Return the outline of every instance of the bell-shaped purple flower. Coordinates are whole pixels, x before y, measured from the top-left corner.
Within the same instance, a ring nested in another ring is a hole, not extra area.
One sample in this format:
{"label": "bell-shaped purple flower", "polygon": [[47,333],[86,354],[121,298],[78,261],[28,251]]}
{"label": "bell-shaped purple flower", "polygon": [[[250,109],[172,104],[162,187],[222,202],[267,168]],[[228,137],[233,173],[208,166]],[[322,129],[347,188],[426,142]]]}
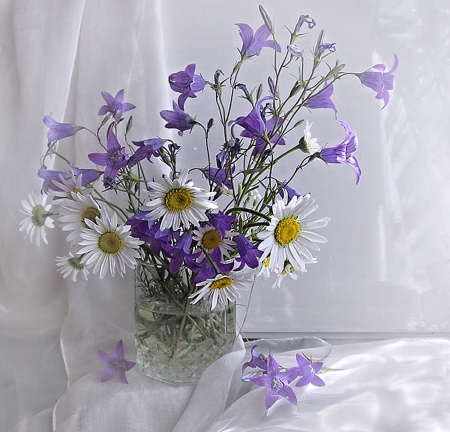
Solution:
{"label": "bell-shaped purple flower", "polygon": [[122,117],[122,114],[135,108],[135,105],[123,101],[124,97],[124,89],[121,89],[114,97],[110,94],[104,91],[101,92],[106,104],[101,107],[97,115],[104,115],[110,113],[114,118],[117,123]]}
{"label": "bell-shaped purple flower", "polygon": [[299,197],[302,195],[297,192],[291,187],[287,184],[283,182],[278,187],[278,192],[281,196],[283,199],[286,194],[287,194],[287,202],[289,203],[293,197]]}
{"label": "bell-shaped purple flower", "polygon": [[244,363],[242,367],[242,374],[249,367],[254,368],[258,368],[265,371],[267,370],[267,357],[262,354],[256,352],[255,350],[257,346],[255,343],[251,348],[251,360],[247,362]]}
{"label": "bell-shaped purple flower", "polygon": [[363,85],[370,88],[376,92],[376,99],[382,99],[384,102],[382,109],[388,104],[389,100],[389,91],[393,90],[394,84],[394,76],[393,72],[397,69],[398,65],[398,57],[394,52],[394,63],[391,69],[387,72],[385,72],[387,66],[383,64],[378,64],[374,65],[371,69],[373,69],[360,74],[356,74],[360,80]]}
{"label": "bell-shaped purple flower", "polygon": [[196,65],[194,64],[189,64],[184,71],[181,71],[174,73],[169,76],[169,84],[172,90],[181,93],[178,99],[178,106],[184,111],[184,105],[187,98],[196,98],[196,93],[203,90],[205,86],[205,80],[201,76],[194,73]]}
{"label": "bell-shaped purple flower", "polygon": [[164,110],[160,112],[162,118],[167,121],[166,128],[172,129],[178,129],[178,133],[181,137],[184,131],[192,129],[196,122],[185,112],[181,109],[175,101],[173,101],[173,111],[168,110]]}
{"label": "bell-shaped purple flower", "polygon": [[360,181],[361,171],[357,159],[353,155],[358,146],[358,141],[356,131],[351,130],[348,124],[343,121],[338,121],[339,124],[345,128],[346,136],[343,142],[333,147],[326,147],[321,151],[320,156],[321,159],[328,163],[338,163],[350,165],[354,170],[356,177],[356,183]]}
{"label": "bell-shaped purple flower", "polygon": [[112,187],[120,169],[126,165],[129,157],[125,152],[125,148],[121,146],[112,130],[107,137],[107,153],[92,153],[87,156],[95,164],[106,167],[104,174],[104,183],[105,187]]}
{"label": "bell-shaped purple flower", "polygon": [[109,354],[103,351],[99,350],[98,353],[99,358],[105,367],[102,375],[101,380],[103,382],[111,380],[115,375],[121,383],[128,384],[125,373],[134,367],[136,363],[125,359],[123,343],[121,339],[116,345],[114,355]]}
{"label": "bell-shaped purple flower", "polygon": [[276,402],[279,397],[284,397],[291,403],[295,405],[297,404],[297,399],[295,393],[289,385],[291,381],[291,375],[286,372],[281,372],[278,363],[270,354],[267,358],[267,372],[266,374],[250,376],[246,379],[257,385],[267,387],[267,391],[265,403],[267,409],[271,407]]}
{"label": "bell-shaped purple flower", "polygon": [[248,58],[259,55],[263,47],[267,47],[272,48],[279,52],[281,51],[281,47],[272,40],[267,40],[271,33],[269,28],[264,24],[256,30],[255,34],[252,28],[248,24],[242,23],[235,24],[239,27],[239,33],[243,43],[240,51],[242,58]]}
{"label": "bell-shaped purple flower", "polygon": [[133,141],[133,144],[139,147],[133,155],[129,158],[128,165],[131,168],[137,163],[146,158],[150,162],[152,162],[151,159],[153,156],[158,157],[160,156],[159,149],[163,146],[164,142],[161,138],[154,138],[145,140],[141,141]]}
{"label": "bell-shaped purple flower", "polygon": [[77,131],[77,126],[72,123],[62,123],[58,122],[51,117],[53,113],[49,113],[51,114],[45,116],[43,120],[44,124],[50,129],[47,132],[47,138],[49,142],[53,142],[68,137],[75,135]]}
{"label": "bell-shaped purple flower", "polygon": [[311,97],[306,100],[305,105],[306,106],[311,109],[328,108],[332,109],[335,113],[336,116],[337,110],[334,104],[331,99],[331,95],[333,94],[333,85],[325,82],[322,90],[317,94]]}
{"label": "bell-shaped purple flower", "polygon": [[287,373],[293,376],[299,376],[300,378],[295,385],[298,387],[305,386],[309,384],[321,387],[325,385],[325,383],[317,374],[322,368],[324,362],[312,362],[303,356],[297,353],[296,358],[298,366],[288,369]]}
{"label": "bell-shaped purple flower", "polygon": [[238,270],[240,270],[246,265],[251,268],[257,268],[259,265],[259,259],[262,255],[263,252],[258,249],[257,245],[255,245],[242,234],[238,234],[234,239],[235,240],[238,251],[240,257],[235,260],[240,263]]}
{"label": "bell-shaped purple flower", "polygon": [[309,29],[312,29],[316,24],[315,20],[307,15],[300,15],[299,19],[296,25],[294,33],[299,36],[301,27],[306,23]]}
{"label": "bell-shaped purple flower", "polygon": [[[236,125],[240,126],[244,129],[239,136],[255,139],[255,144],[252,153],[253,156],[260,154],[264,151],[267,146],[267,141],[263,137],[272,132],[281,125],[284,119],[273,117],[266,121],[265,110],[267,109],[262,107],[262,103],[267,100],[273,100],[273,96],[265,96],[265,97],[257,101],[251,112],[246,116],[242,116],[230,122],[232,135],[234,136],[234,129]],[[281,137],[279,133],[275,133],[270,140],[272,144],[283,145],[285,144],[285,140]]]}

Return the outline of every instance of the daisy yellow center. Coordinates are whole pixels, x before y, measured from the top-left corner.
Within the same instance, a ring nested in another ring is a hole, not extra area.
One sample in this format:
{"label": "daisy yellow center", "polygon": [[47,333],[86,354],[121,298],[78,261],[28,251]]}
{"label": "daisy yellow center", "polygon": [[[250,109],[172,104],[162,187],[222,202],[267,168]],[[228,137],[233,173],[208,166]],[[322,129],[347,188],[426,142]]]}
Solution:
{"label": "daisy yellow center", "polygon": [[70,266],[74,269],[78,271],[80,271],[84,269],[84,264],[81,263],[81,257],[70,257],[67,261]]}
{"label": "daisy yellow center", "polygon": [[73,196],[71,195],[74,194],[81,193],[82,191],[81,189],[75,188],[71,190],[67,193],[67,198],[73,200],[74,200]]}
{"label": "daisy yellow center", "polygon": [[98,241],[98,247],[103,253],[112,255],[116,254],[122,250],[123,246],[123,241],[121,237],[117,232],[113,231],[108,231],[101,234]]}
{"label": "daisy yellow center", "polygon": [[88,219],[95,223],[95,217],[100,217],[100,212],[96,207],[92,206],[91,206],[84,209],[81,215],[81,219],[83,222],[86,228],[87,228],[87,226],[84,222],[85,219]]}
{"label": "daisy yellow center", "polygon": [[168,191],[165,197],[165,204],[167,208],[171,211],[178,212],[183,211],[189,208],[192,204],[194,198],[192,192],[186,188],[181,187],[177,188],[174,188]]}
{"label": "daisy yellow center", "polygon": [[216,280],[211,284],[211,288],[212,290],[219,289],[223,289],[227,288],[232,285],[232,284],[234,281],[232,278],[228,277],[223,277],[223,278]]}
{"label": "daisy yellow center", "polygon": [[296,240],[300,232],[301,228],[299,223],[295,217],[290,216],[282,219],[277,225],[275,229],[274,235],[276,240],[280,245],[285,246]]}
{"label": "daisy yellow center", "polygon": [[205,232],[201,240],[201,243],[204,248],[211,250],[215,248],[220,244],[221,240],[221,236],[219,232],[215,230],[210,230],[206,232]]}
{"label": "daisy yellow center", "polygon": [[32,223],[37,227],[41,227],[44,226],[46,218],[48,214],[45,210],[42,205],[38,204],[32,209],[31,218]]}

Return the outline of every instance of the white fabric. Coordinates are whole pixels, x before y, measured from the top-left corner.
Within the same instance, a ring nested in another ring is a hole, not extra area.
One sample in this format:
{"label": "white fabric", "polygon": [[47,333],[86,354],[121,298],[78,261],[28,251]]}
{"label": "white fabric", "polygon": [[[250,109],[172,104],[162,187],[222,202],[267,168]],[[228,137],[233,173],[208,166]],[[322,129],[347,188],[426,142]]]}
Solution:
{"label": "white fabric", "polygon": [[[247,22],[255,28],[262,22],[257,9],[259,1],[163,0],[2,0],[0,4],[0,96],[3,108],[0,117],[1,173],[0,256],[0,431],[51,431],[53,415],[57,431],[102,430],[99,425],[159,430],[197,426],[228,430],[268,428],[294,430],[334,430],[327,424],[342,421],[342,430],[396,430],[392,425],[407,425],[410,430],[448,430],[448,342],[444,339],[422,339],[335,347],[327,360],[328,367],[345,367],[347,372],[329,372],[325,389],[308,388],[298,412],[283,401],[265,414],[262,388],[248,393],[234,374],[228,391],[230,372],[238,371],[244,355],[242,346],[207,373],[195,393],[192,387],[175,390],[129,372],[130,387],[114,382],[100,384],[101,365],[96,350],[112,351],[117,340],[123,339],[128,359],[133,359],[133,276],[131,271],[123,278],[69,282],[56,273],[54,256],[67,254],[65,235],[54,230],[48,232],[49,245],[33,246],[18,229],[21,204],[31,190],[40,190],[41,183],[36,174],[47,139],[42,117],[53,111],[55,118],[95,128],[103,90],[114,94],[124,87],[126,100],[135,104],[132,140],[168,134],[158,111],[170,108],[172,97],[167,84],[167,74],[183,69],[188,63],[198,62],[200,71],[209,79],[217,68],[231,68],[241,43],[234,22]],[[333,224],[324,234],[330,241],[321,250],[318,264],[295,284],[291,282],[283,289],[270,290],[271,281],[256,288],[245,330],[249,332],[449,332],[448,306],[450,299],[448,253],[450,237],[445,221],[450,220],[448,168],[449,107],[448,18],[450,3],[446,0],[415,1],[411,0],[351,0],[311,2],[268,0],[264,2],[279,28],[294,24],[300,13],[310,14],[327,33],[330,41],[338,40],[338,58],[346,58],[349,69],[359,71],[381,60],[391,66],[393,50],[401,57],[391,104],[382,113],[371,89],[361,89],[357,78],[333,95],[341,117],[357,129],[361,142],[358,157],[363,168],[363,180],[357,188],[350,167],[318,167],[302,184],[309,190],[314,188],[323,216],[332,216]],[[81,167],[95,145],[82,134],[67,140],[66,154]],[[333,144],[341,130],[327,127],[332,112],[316,114],[314,121],[320,141]],[[195,134],[187,137],[188,156],[183,162],[199,158],[200,147]],[[200,97],[190,102],[206,117]],[[247,77],[260,71],[253,59]],[[62,165],[53,158],[48,168],[60,169]],[[362,387],[368,379],[376,380],[371,389]],[[215,405],[207,424],[200,422]],[[390,397],[391,405],[383,403],[382,396]],[[282,342],[275,350],[286,352]],[[128,409],[136,409],[136,415],[128,415]],[[395,405],[403,409],[395,416]]]}
{"label": "white fabric", "polygon": [[276,431],[330,432],[341,431],[372,431],[445,432],[450,426],[450,414],[447,408],[450,401],[450,342],[446,339],[403,339],[332,346],[316,338],[294,338],[290,339],[256,341],[258,353],[271,353],[283,367],[296,366],[295,353],[301,353],[316,360],[322,359],[328,370],[319,376],[327,383],[324,387],[293,387],[298,399],[297,407],[281,398],[267,411],[265,407],[265,388],[242,382],[241,368],[244,361],[250,359],[249,344],[246,353],[240,338],[234,351],[209,367],[197,386],[173,387],[140,375],[134,369],[127,373],[128,386],[116,382],[100,383],[101,369],[87,374],[70,387],[55,407],[54,420],[55,432],[76,431],[103,432],[138,431],[173,432]]}

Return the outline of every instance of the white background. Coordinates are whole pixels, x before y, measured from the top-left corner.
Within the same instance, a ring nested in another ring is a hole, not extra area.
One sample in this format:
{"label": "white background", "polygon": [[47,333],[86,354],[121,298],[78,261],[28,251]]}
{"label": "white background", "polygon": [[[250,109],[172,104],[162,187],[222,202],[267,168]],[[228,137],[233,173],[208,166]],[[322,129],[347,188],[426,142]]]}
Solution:
{"label": "white background", "polygon": [[[41,183],[36,174],[46,143],[46,129],[42,123],[43,116],[53,111],[56,119],[95,127],[103,89],[113,94],[124,87],[126,100],[137,105],[132,140],[167,134],[158,111],[171,108],[172,93],[168,89],[167,76],[195,61],[198,72],[210,79],[217,68],[229,71],[237,58],[241,43],[235,22],[246,22],[256,29],[261,23],[256,1],[142,1],[96,0],[52,1],[0,1],[0,95],[3,107],[0,118],[1,171],[0,292],[1,381],[2,419],[33,418],[46,424],[50,410],[67,384],[65,367],[70,381],[97,367],[96,349],[110,350],[110,346],[122,337],[127,351],[133,354],[133,276],[131,270],[123,280],[92,277],[88,283],[69,283],[57,273],[53,258],[66,253],[65,235],[53,230],[49,235],[50,246],[35,247],[18,232],[21,202],[32,189],[39,190]],[[263,3],[274,19],[281,44],[286,34],[284,25],[293,27],[301,13],[314,17],[318,25],[311,33],[310,47],[320,28],[325,28],[327,41],[336,42],[335,58],[346,64],[348,71],[360,72],[381,61],[391,68],[394,51],[400,60],[391,101],[383,111],[373,91],[362,87],[354,76],[336,84],[333,99],[339,111],[338,116],[356,130],[361,144],[356,154],[362,169],[361,183],[356,187],[353,171],[347,166],[327,166],[318,162],[299,176],[295,188],[303,193],[310,192],[320,206],[314,215],[332,217],[329,225],[320,232],[329,240],[318,254],[318,263],[298,279],[272,291],[270,282],[256,285],[245,330],[249,334],[389,332],[394,333],[445,333],[449,331],[450,290],[449,285],[450,158],[449,145],[449,1],[378,0],[303,0],[268,0]],[[312,113],[313,133],[321,144],[337,145],[343,138],[343,132],[329,109]],[[87,161],[87,153],[94,151],[93,143],[80,136],[69,142],[68,154],[80,166]],[[266,81],[258,65],[270,61],[267,49],[249,64],[248,79]],[[206,117],[204,102],[211,96],[207,90],[198,99],[189,101],[190,112]],[[187,137],[185,165],[201,151],[194,134]]]}

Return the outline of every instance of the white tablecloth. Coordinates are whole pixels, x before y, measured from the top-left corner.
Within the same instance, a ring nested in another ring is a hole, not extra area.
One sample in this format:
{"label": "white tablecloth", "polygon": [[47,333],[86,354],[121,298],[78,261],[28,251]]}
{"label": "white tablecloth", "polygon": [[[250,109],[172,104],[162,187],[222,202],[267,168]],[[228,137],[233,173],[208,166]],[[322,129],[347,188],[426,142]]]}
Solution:
{"label": "white tablecloth", "polygon": [[124,385],[116,381],[100,382],[102,367],[85,375],[70,385],[54,409],[54,426],[56,432],[88,431],[96,432],[149,431],[201,432],[226,431],[354,431],[436,432],[450,430],[450,386],[449,365],[450,341],[444,338],[402,339],[338,345],[332,346],[319,339],[312,337],[256,341],[258,352],[274,355],[279,363],[287,367],[296,365],[295,353],[303,353],[315,359],[324,358],[324,365],[330,369],[320,376],[327,384],[323,387],[294,387],[298,400],[297,407],[281,398],[267,411],[264,404],[266,389],[241,382],[241,369],[243,362],[249,359],[250,343],[244,344],[239,337],[233,352],[219,360],[208,369],[197,386],[172,387],[141,375],[134,368],[126,374],[130,385]]}

